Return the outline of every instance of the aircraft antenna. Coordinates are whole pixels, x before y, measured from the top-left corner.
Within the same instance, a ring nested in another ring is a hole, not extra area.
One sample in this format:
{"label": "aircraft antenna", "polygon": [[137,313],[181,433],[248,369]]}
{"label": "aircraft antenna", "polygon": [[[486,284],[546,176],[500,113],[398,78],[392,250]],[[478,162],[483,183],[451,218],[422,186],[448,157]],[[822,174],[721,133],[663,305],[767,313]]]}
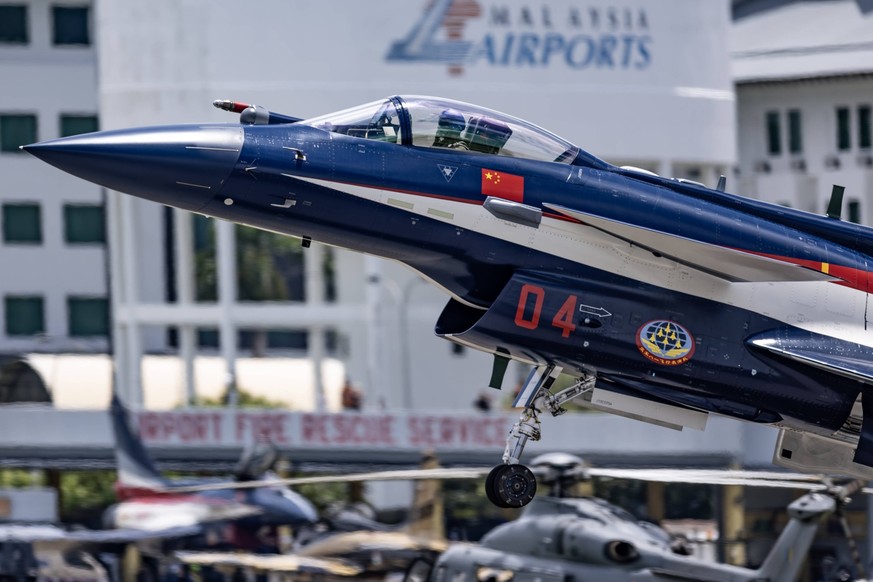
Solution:
{"label": "aircraft antenna", "polygon": [[832,188],[831,196],[827,210],[827,217],[835,219],[841,219],[842,201],[845,188],[846,187],[834,184]]}
{"label": "aircraft antenna", "polygon": [[720,175],[718,181],[716,188],[717,191],[724,192],[726,188],[726,176],[724,175]]}

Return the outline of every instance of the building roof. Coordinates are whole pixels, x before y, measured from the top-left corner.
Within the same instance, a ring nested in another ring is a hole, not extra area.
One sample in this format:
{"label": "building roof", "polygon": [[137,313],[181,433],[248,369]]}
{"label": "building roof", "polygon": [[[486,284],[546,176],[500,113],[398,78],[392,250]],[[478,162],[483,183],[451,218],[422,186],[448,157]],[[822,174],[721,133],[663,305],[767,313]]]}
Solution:
{"label": "building roof", "polygon": [[773,81],[785,81],[873,73],[873,10],[869,9],[869,3],[858,0],[811,0],[784,3],[774,2],[771,8],[760,10],[734,21],[730,35],[733,80],[738,84]]}

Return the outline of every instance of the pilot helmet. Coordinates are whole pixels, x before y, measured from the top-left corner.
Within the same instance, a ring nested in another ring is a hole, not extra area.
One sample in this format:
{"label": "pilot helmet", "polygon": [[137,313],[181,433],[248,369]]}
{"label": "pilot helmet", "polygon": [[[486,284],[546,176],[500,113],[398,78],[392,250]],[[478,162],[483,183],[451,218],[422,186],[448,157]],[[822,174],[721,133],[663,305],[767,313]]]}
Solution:
{"label": "pilot helmet", "polygon": [[454,109],[446,109],[439,116],[437,132],[437,137],[459,137],[461,133],[466,127],[466,122],[462,113]]}

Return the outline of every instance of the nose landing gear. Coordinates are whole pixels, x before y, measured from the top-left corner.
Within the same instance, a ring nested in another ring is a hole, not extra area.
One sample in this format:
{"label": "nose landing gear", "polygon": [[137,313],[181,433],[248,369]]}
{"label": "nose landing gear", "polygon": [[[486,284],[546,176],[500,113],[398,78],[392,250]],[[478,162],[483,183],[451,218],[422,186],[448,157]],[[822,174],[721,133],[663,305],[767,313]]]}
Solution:
{"label": "nose landing gear", "polygon": [[589,375],[582,376],[577,383],[552,396],[550,388],[561,371],[561,367],[550,364],[533,370],[515,401],[515,407],[523,403],[524,408],[519,419],[510,430],[503,456],[503,465],[496,466],[486,477],[485,489],[488,500],[498,507],[523,507],[533,500],[537,487],[536,478],[531,470],[518,462],[528,441],[539,441],[541,436],[540,423],[538,415],[541,410],[546,409],[554,416],[558,416],[567,411],[560,405],[592,389],[597,378]]}

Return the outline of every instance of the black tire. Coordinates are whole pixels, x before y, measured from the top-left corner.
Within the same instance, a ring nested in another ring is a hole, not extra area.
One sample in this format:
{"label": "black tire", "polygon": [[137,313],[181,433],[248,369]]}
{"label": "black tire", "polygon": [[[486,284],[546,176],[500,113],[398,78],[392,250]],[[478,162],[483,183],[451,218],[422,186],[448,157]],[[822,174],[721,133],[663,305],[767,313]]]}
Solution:
{"label": "black tire", "polygon": [[510,507],[504,503],[502,499],[498,494],[495,487],[496,477],[506,465],[501,465],[493,468],[486,477],[485,484],[485,491],[488,499],[493,505],[502,508]]}
{"label": "black tire", "polygon": [[518,508],[525,506],[532,501],[536,494],[537,484],[535,476],[526,466],[518,464],[502,465],[496,467],[491,471],[486,479],[486,492],[490,501],[499,507]]}

